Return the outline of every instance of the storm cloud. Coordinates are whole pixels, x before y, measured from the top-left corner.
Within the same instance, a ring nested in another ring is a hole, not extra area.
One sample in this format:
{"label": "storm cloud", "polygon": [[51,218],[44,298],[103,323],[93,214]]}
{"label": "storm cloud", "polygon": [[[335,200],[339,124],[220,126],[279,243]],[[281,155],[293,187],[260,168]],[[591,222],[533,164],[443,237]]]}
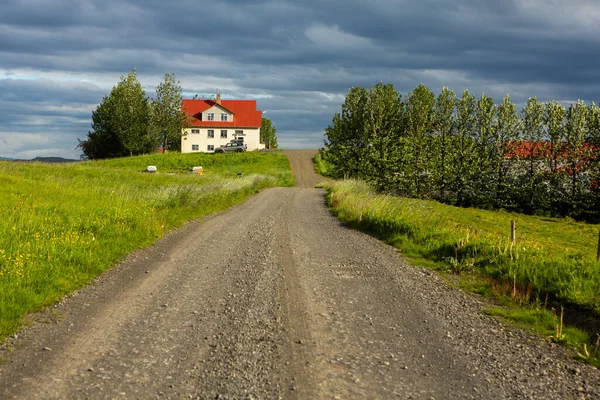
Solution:
{"label": "storm cloud", "polygon": [[599,101],[600,37],[595,33],[600,19],[600,4],[584,0],[466,0],[444,1],[372,0],[368,2],[354,0],[186,1],[7,0],[0,5],[0,156],[22,158],[41,156],[78,157],[77,138],[84,139],[90,127],[92,111],[123,75],[135,68],[149,96],[166,73],[175,72],[187,96],[222,94],[223,98],[255,98],[276,127],[281,148],[321,148],[324,130],[341,104],[349,88],[358,85],[368,87],[380,81],[392,83],[404,95],[422,82],[437,93],[446,85],[458,93],[467,88],[478,97],[483,91],[498,102],[507,92],[518,105],[531,96],[568,103],[578,100]]}

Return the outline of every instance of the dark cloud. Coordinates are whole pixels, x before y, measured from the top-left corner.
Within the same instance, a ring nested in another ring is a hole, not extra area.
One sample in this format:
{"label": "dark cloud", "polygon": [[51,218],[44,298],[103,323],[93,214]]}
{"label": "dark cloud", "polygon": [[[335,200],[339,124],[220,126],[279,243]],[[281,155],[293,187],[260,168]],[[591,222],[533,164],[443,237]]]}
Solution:
{"label": "dark cloud", "polygon": [[417,2],[406,0],[299,0],[231,0],[208,3],[192,1],[136,0],[10,0],[0,3],[0,137],[0,157],[35,151],[78,155],[73,148],[88,131],[92,111],[121,75],[137,67],[139,79],[150,94],[165,73],[175,72],[186,92],[211,94],[218,88],[225,98],[255,98],[277,127],[281,146],[310,147],[322,146],[322,132],[338,109],[347,90],[354,85],[369,86],[379,81],[392,82],[403,95],[422,82],[437,93],[445,85],[460,93],[467,88],[477,96],[484,92],[498,100],[508,92],[517,104],[536,94],[541,100],[573,101],[579,98],[598,101],[599,57],[596,28],[600,15],[600,6],[590,0],[455,0],[432,0]]}

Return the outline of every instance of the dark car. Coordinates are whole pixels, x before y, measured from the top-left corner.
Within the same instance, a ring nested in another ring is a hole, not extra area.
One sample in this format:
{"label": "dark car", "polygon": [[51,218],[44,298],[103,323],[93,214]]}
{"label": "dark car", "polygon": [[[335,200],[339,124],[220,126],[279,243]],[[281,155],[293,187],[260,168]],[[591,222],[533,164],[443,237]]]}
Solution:
{"label": "dark car", "polygon": [[243,143],[235,142],[231,142],[214,150],[215,153],[237,152],[244,152],[246,149],[244,144]]}

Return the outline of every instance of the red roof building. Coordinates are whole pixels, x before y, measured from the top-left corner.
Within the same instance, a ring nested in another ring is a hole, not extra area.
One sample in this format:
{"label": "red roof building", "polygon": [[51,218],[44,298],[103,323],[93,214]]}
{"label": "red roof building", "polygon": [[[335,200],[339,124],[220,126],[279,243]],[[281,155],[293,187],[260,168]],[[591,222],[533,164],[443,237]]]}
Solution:
{"label": "red roof building", "polygon": [[218,93],[216,100],[183,100],[182,109],[190,118],[190,125],[184,129],[184,134],[182,138],[182,152],[211,152],[231,141],[243,141],[248,151],[263,149],[265,144],[260,143],[260,128],[262,124],[262,111],[258,110],[256,100],[222,100]]}

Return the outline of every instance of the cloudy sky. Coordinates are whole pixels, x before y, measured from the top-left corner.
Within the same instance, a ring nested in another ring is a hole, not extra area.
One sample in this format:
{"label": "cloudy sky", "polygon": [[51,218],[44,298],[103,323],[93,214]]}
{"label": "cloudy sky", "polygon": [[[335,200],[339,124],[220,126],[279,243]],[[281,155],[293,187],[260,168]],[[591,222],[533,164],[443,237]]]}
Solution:
{"label": "cloudy sky", "polygon": [[77,139],[84,139],[90,128],[91,113],[120,77],[136,67],[140,81],[150,97],[165,73],[175,72],[187,95],[214,95],[217,88],[225,99],[253,98],[277,128],[280,148],[317,148],[323,145],[323,131],[339,108],[350,86],[370,86],[377,82],[392,83],[404,95],[422,82],[437,94],[446,85],[458,93],[468,89],[478,97],[483,91],[497,102],[508,92],[518,105],[531,96],[568,103],[578,100],[600,101],[600,3],[590,0],[215,0],[2,0],[0,4],[0,157],[27,158],[47,156],[78,158]]}

